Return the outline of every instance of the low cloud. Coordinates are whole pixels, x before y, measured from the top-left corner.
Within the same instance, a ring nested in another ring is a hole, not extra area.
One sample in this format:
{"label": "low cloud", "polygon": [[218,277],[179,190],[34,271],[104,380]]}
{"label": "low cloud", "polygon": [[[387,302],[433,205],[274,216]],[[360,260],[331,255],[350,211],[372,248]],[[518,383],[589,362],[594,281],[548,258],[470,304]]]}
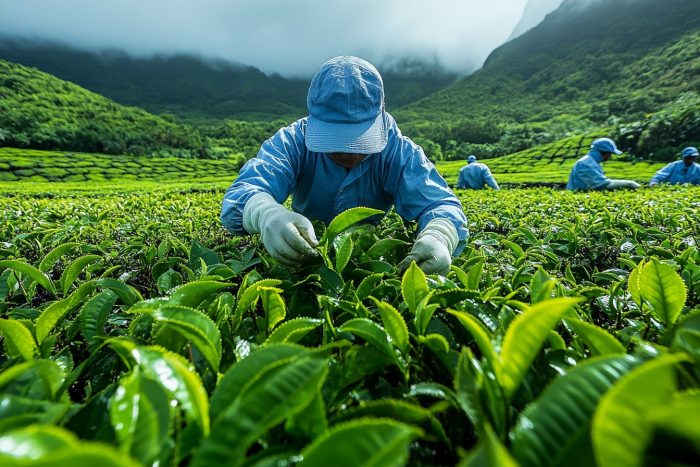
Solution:
{"label": "low cloud", "polygon": [[442,65],[448,70],[464,73],[479,67],[491,51],[507,39],[522,15],[527,0],[435,0],[429,3],[422,0],[357,0],[353,2],[330,2],[326,0],[237,0],[102,0],[3,0],[0,6],[0,31],[7,36],[57,41],[88,50],[120,49],[136,56],[147,56],[158,53],[189,53],[256,66],[266,72],[292,76],[309,77],[326,59],[343,54],[359,55],[377,64],[391,64],[408,57]]}

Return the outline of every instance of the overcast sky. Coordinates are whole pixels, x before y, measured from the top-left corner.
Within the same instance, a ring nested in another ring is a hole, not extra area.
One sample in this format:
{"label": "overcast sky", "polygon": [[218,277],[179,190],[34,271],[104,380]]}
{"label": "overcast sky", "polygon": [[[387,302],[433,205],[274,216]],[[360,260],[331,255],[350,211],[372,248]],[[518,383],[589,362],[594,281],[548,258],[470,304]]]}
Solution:
{"label": "overcast sky", "polygon": [[353,54],[383,65],[398,57],[419,57],[438,61],[448,69],[460,72],[471,71],[482,64],[489,52],[506,40],[521,17],[527,0],[267,0],[0,0],[0,32],[12,36],[57,40],[76,46],[93,49],[117,48],[141,56],[156,53],[184,52],[225,59],[255,66],[266,72],[277,72],[287,76],[311,76],[323,61],[336,55]]}

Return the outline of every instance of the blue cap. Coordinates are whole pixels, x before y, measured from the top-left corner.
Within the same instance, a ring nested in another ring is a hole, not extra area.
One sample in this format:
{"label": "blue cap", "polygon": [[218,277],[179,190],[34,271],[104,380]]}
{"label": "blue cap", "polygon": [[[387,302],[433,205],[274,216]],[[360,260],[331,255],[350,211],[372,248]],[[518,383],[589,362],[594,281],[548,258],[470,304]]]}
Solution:
{"label": "blue cap", "polygon": [[388,138],[387,121],[385,110],[383,81],[377,69],[367,61],[353,56],[338,56],[324,63],[312,79],[307,98],[309,116],[305,134],[306,146],[312,152],[368,154],[381,152],[386,146]]}
{"label": "blue cap", "polygon": [[472,155],[470,155],[469,157],[468,155],[467,161],[470,163],[472,163],[476,161],[477,160],[476,156]]}
{"label": "blue cap", "polygon": [[697,148],[695,147],[687,147],[681,152],[681,156],[682,158],[691,157],[698,157],[700,154]]}
{"label": "blue cap", "polygon": [[600,138],[593,141],[590,148],[603,152],[614,153],[618,155],[622,154],[622,151],[619,150],[613,140],[609,138]]}

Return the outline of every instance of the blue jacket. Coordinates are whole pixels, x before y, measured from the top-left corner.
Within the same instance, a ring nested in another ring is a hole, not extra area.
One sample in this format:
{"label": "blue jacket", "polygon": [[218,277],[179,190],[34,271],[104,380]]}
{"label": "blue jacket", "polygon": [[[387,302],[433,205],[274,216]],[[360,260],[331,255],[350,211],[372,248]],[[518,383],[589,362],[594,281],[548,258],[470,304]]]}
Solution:
{"label": "blue jacket", "polygon": [[567,190],[582,190],[597,189],[599,190],[607,188],[611,180],[606,177],[601,165],[603,158],[602,154],[597,149],[591,149],[588,154],[576,161],[571,171],[567,185]]}
{"label": "blue jacket", "polygon": [[293,210],[307,217],[328,223],[338,214],[353,207],[364,206],[387,211],[394,205],[398,214],[404,219],[417,221],[421,230],[434,218],[446,218],[452,221],[461,240],[454,254],[459,254],[464,247],[468,233],[461,203],[419,147],[401,133],[393,118],[389,117],[389,134],[387,147],[380,153],[369,155],[358,165],[349,170],[339,166],[323,153],[310,152],[306,147],[304,133],[308,119],[303,118],[280,130],[262,145],[257,157],[246,162],[236,179],[224,196],[221,212],[221,221],[228,230],[237,235],[245,234],[242,222],[242,213],[247,200],[257,193],[266,192],[281,204],[291,195]]}
{"label": "blue jacket", "polygon": [[485,164],[474,162],[461,168],[458,177],[457,188],[476,189],[483,189],[485,185],[487,185],[496,190],[500,189],[489,169]]}
{"label": "blue jacket", "polygon": [[681,184],[689,183],[696,185],[700,185],[700,164],[694,162],[689,168],[682,159],[671,163],[659,170],[651,179],[650,184],[653,185],[658,183]]}

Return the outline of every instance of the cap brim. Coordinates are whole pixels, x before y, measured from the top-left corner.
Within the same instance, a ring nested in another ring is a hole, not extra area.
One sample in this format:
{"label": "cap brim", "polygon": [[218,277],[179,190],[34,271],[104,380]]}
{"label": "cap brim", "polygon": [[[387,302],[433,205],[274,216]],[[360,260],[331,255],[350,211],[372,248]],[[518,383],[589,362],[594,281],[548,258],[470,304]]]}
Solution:
{"label": "cap brim", "polygon": [[620,155],[623,154],[623,151],[619,150],[620,149],[615,149],[614,152],[616,155]]}
{"label": "cap brim", "polygon": [[383,110],[374,120],[358,123],[331,123],[320,120],[312,116],[308,117],[305,135],[306,146],[312,152],[335,153],[369,154],[380,153],[386,146],[388,138],[387,123]]}

